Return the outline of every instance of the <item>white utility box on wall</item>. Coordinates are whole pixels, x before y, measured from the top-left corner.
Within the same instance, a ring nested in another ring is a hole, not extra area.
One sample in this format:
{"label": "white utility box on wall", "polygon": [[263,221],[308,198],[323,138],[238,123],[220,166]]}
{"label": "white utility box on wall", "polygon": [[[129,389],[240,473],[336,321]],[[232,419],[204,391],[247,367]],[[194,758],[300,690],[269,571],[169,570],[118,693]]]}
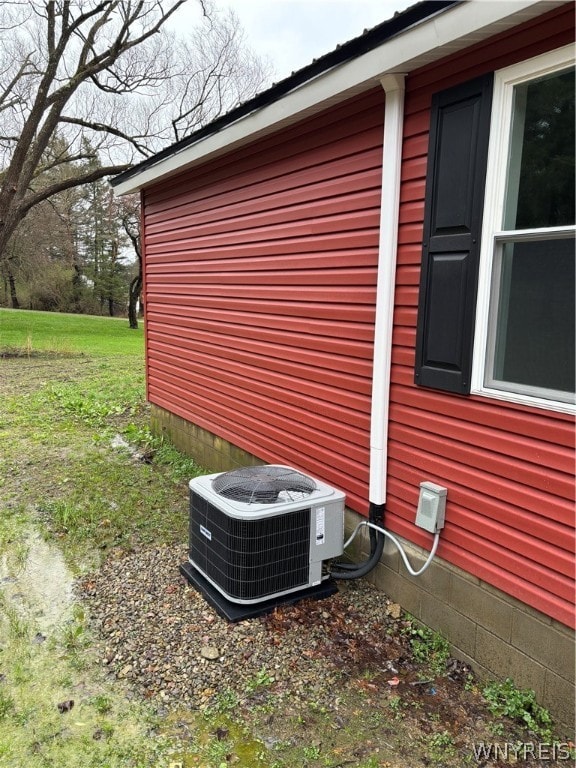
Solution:
{"label": "white utility box on wall", "polygon": [[444,526],[447,488],[435,484],[431,482],[422,482],[420,485],[420,493],[416,516],[416,525],[434,534],[440,531]]}

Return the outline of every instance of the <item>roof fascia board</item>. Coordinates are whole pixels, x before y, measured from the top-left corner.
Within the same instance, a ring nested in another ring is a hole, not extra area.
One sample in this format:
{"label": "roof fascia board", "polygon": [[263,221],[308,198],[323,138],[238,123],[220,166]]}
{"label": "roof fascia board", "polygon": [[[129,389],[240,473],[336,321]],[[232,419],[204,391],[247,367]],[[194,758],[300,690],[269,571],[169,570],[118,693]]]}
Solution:
{"label": "roof fascia board", "polygon": [[379,84],[380,79],[386,74],[401,72],[406,73],[446,56],[495,33],[542,13],[563,3],[546,0],[501,0],[497,2],[471,1],[450,7],[427,20],[410,28],[358,57],[324,72],[272,103],[256,110],[222,129],[184,148],[114,185],[116,195],[128,194],[271,133]]}

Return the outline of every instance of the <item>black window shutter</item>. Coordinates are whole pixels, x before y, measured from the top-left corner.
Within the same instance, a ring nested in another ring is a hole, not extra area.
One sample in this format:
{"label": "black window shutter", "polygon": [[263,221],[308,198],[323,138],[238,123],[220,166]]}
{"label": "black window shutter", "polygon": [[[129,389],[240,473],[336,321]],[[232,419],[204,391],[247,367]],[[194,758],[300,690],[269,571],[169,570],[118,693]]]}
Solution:
{"label": "black window shutter", "polygon": [[493,76],[491,74],[436,94],[432,103],[424,221],[424,234],[417,333],[415,380],[418,385],[465,394],[469,394],[478,271],[478,264],[490,122]]}

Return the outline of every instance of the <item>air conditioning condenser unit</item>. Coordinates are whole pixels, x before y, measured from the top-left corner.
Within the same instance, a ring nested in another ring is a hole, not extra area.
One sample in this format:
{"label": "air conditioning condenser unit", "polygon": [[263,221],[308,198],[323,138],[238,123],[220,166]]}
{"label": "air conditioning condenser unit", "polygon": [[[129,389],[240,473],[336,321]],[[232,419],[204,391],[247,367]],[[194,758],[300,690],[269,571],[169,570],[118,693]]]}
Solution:
{"label": "air conditioning condenser unit", "polygon": [[335,583],[322,572],[324,561],[340,556],[343,550],[345,494],[319,480],[284,465],[264,465],[238,469],[222,473],[200,476],[190,481],[189,558],[180,568],[183,575],[201,591],[218,612],[232,620],[263,613],[280,603],[304,597],[324,597],[336,591]]}

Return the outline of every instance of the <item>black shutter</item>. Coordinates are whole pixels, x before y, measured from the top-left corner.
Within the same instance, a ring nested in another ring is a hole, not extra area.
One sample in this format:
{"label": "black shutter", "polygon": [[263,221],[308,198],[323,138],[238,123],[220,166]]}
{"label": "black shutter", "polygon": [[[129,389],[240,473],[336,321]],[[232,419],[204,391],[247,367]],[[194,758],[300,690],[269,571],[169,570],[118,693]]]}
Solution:
{"label": "black shutter", "polygon": [[493,76],[491,74],[437,94],[433,98],[432,104],[424,222],[424,234],[417,334],[415,382],[420,385],[465,394],[469,393],[477,286],[478,266],[490,121]]}

